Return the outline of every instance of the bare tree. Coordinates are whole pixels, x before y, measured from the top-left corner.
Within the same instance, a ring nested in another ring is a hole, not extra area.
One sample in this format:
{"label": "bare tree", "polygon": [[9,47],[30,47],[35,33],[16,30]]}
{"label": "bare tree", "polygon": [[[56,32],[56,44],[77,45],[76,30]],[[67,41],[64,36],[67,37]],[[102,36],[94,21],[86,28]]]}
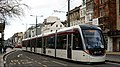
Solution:
{"label": "bare tree", "polygon": [[0,22],[7,22],[7,18],[20,17],[21,15],[25,15],[24,14],[23,6],[28,7],[26,4],[20,2],[23,0],[0,0]]}

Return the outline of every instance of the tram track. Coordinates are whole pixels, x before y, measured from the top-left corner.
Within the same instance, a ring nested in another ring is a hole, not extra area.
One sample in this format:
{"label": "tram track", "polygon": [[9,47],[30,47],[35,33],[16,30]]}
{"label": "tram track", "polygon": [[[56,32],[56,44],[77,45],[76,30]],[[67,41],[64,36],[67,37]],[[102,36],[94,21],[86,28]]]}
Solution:
{"label": "tram track", "polygon": [[37,66],[42,67],[79,67],[77,66],[82,67],[102,67],[100,66],[105,67],[120,67],[120,64],[118,63],[114,63],[106,61],[104,64],[85,64],[72,62],[59,59],[48,57],[50,56],[46,56],[42,55],[29,52],[21,51],[17,51],[13,52],[9,54],[7,54],[9,55],[5,57],[8,58],[6,60],[8,64],[7,66],[6,64],[6,67],[9,67],[9,65],[14,66],[20,66],[24,67],[28,66],[33,67]]}

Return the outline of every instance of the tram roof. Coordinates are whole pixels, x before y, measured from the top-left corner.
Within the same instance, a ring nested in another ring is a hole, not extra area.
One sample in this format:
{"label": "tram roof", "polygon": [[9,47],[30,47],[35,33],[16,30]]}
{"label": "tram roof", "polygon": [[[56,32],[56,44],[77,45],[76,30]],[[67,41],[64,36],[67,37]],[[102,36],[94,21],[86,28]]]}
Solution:
{"label": "tram roof", "polygon": [[[57,31],[57,33],[62,32],[73,29],[74,28],[78,28],[80,26],[78,25],[75,26],[67,27],[57,30]],[[52,31],[54,32],[49,32],[42,34],[45,36],[49,35],[50,34],[55,34],[56,32],[56,31]]]}
{"label": "tram roof", "polygon": [[81,29],[100,29],[98,26],[92,25],[79,25]]}
{"label": "tram roof", "polygon": [[[87,29],[100,29],[100,28],[94,25],[74,25],[76,26],[66,27],[62,29],[59,29],[57,32],[59,33],[60,32],[66,31],[69,30],[76,28]],[[22,40],[26,40],[33,39],[38,37],[42,37],[43,35],[46,36],[53,34],[55,34],[56,32],[56,31],[52,31],[54,32],[49,32],[38,35],[34,37],[24,39]]]}

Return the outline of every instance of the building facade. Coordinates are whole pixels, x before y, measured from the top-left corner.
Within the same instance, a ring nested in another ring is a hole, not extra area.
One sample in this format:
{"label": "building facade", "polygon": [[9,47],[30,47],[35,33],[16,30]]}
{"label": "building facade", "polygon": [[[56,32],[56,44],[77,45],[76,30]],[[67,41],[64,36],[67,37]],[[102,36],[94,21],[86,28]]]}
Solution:
{"label": "building facade", "polygon": [[86,18],[87,16],[86,20],[88,21],[85,21],[89,24],[92,24],[93,19],[94,7],[94,0],[86,0]]}
{"label": "building facade", "polygon": [[[70,12],[70,26],[72,26],[77,25],[81,23],[80,20],[80,10],[81,4],[80,6],[73,8],[75,9],[70,10],[69,14]],[[67,22],[68,20],[68,14],[66,14]]]}
{"label": "building facade", "polygon": [[84,1],[81,7],[80,8],[80,23],[83,24],[87,24],[87,20],[86,11],[86,4],[83,4],[87,2]]}
{"label": "building facade", "polygon": [[65,22],[60,21],[60,19],[58,17],[50,16],[49,17],[45,19],[43,23],[42,30],[41,32],[44,33],[55,31],[61,29],[65,27],[64,24]]}
{"label": "building facade", "polygon": [[[27,29],[24,33],[23,35],[23,39],[28,38],[35,37],[33,36],[40,35],[41,34],[41,30],[42,24],[40,22],[38,25],[37,23],[37,28],[36,30],[36,26],[32,26]],[[37,33],[36,31],[37,29]]]}
{"label": "building facade", "polygon": [[24,32],[18,32],[16,33],[11,37],[12,43],[13,46],[22,45],[23,33]]}
{"label": "building facade", "polygon": [[117,29],[120,30],[120,0],[116,0],[117,13]]}
{"label": "building facade", "polygon": [[119,0],[94,0],[94,12],[93,16],[94,14],[93,18],[96,19],[97,17],[98,21],[98,26],[102,28],[100,29],[102,29],[104,34],[105,34],[107,45],[107,50],[110,51],[120,51],[120,35],[119,37],[120,33],[119,35],[120,27],[120,23],[118,22],[120,22],[119,18],[120,20],[119,7],[120,7],[119,2],[120,4]]}

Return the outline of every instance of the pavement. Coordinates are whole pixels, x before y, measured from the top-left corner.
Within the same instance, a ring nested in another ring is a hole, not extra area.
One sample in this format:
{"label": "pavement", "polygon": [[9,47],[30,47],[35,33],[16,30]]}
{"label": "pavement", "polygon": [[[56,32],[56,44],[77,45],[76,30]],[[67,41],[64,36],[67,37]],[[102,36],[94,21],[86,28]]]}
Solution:
{"label": "pavement", "polygon": [[6,62],[3,61],[3,57],[11,52],[17,50],[15,49],[8,48],[7,50],[6,48],[6,53],[0,53],[0,67],[4,67],[4,63]]}
{"label": "pavement", "polygon": [[[109,62],[120,63],[120,52],[106,52],[106,62]],[[6,50],[6,53],[1,53],[0,56],[0,67],[4,67],[4,64],[3,57],[7,54],[16,50],[17,49],[13,49],[9,48]]]}
{"label": "pavement", "polygon": [[106,61],[111,62],[120,63],[120,52],[106,52]]}
{"label": "pavement", "polygon": [[4,67],[4,65],[3,62],[4,64],[3,59],[3,54],[0,54],[0,67]]}

